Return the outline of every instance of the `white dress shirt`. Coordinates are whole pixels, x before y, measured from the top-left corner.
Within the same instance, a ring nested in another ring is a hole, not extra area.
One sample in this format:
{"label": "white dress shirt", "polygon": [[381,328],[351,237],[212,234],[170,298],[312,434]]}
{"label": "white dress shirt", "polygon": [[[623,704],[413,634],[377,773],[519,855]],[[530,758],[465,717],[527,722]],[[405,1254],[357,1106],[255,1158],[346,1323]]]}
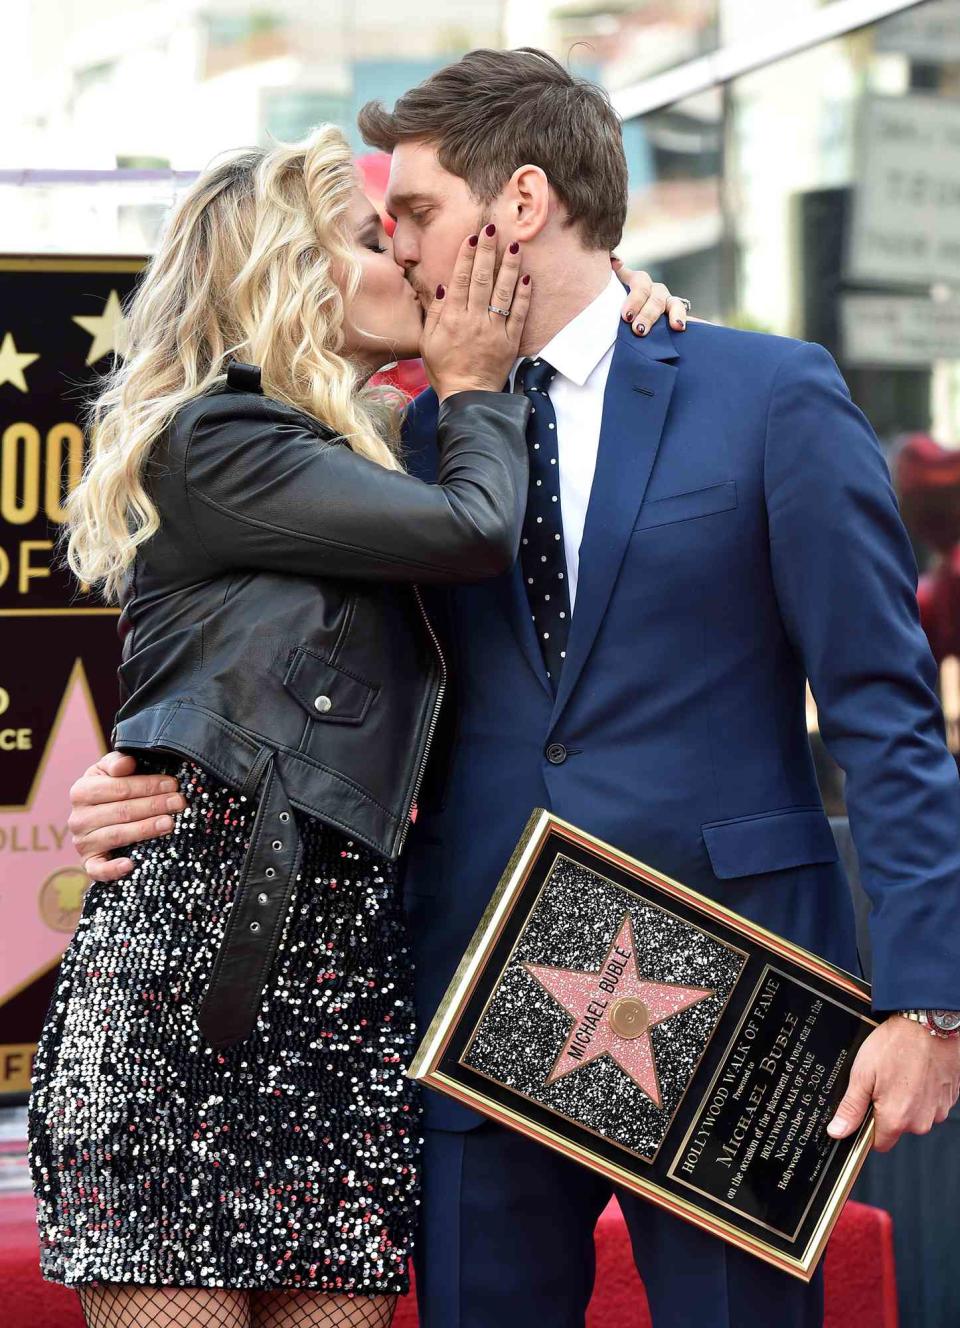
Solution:
{"label": "white dress shirt", "polygon": [[[548,392],[556,415],[560,479],[560,499],[571,613],[574,608],[578,581],[579,553],[597,459],[604,395],[625,295],[623,287],[613,273],[608,284],[596,298],[537,352],[537,358],[545,359],[557,372]],[[521,361],[517,360],[511,375],[511,388]]]}

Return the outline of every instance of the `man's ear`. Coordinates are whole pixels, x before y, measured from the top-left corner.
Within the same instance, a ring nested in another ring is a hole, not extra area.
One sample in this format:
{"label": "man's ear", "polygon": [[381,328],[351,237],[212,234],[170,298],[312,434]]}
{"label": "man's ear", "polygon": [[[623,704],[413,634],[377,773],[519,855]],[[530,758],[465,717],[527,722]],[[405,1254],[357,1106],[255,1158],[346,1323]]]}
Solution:
{"label": "man's ear", "polygon": [[550,208],[550,187],[545,172],[538,166],[527,164],[517,169],[510,178],[501,196],[503,208],[509,220],[513,238],[521,242],[528,242],[537,237],[544,228],[549,218]]}

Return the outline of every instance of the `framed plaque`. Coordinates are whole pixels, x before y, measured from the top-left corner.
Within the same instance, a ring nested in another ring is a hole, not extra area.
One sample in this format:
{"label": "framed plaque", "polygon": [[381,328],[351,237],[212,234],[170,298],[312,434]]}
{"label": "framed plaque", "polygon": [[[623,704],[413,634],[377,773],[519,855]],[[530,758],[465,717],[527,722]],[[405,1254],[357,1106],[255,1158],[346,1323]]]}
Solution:
{"label": "framed plaque", "polygon": [[804,1280],[810,1278],[872,1141],[873,1113],[848,1140],[832,1140],[825,1128],[845,1090],[856,1051],[875,1026],[868,984],[549,814],[539,809],[533,814],[410,1069],[411,1076],[566,1155],[662,1207]]}

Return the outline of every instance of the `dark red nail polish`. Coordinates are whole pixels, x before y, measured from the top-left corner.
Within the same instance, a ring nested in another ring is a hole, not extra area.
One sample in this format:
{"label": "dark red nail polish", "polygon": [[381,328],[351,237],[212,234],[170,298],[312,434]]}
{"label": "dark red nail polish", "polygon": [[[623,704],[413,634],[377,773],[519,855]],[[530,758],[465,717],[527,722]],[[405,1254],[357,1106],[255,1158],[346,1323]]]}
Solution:
{"label": "dark red nail polish", "polygon": [[513,242],[509,247],[509,252],[514,255],[518,254],[520,246],[518,242]]}
{"label": "dark red nail polish", "polygon": [[437,286],[436,293],[436,299],[443,299],[445,295],[445,289],[442,284]]}
{"label": "dark red nail polish", "polygon": [[627,311],[624,316],[626,321],[632,322],[634,315],[632,311]]}
{"label": "dark red nail polish", "polygon": [[478,243],[479,235],[471,235],[468,242],[471,246],[475,247]]}
{"label": "dark red nail polish", "polygon": [[639,335],[644,336],[646,329],[645,325],[640,324],[638,329]]}
{"label": "dark red nail polish", "polygon": [[525,274],[521,280],[521,284],[525,286],[529,285],[531,279],[530,274]]}
{"label": "dark red nail polish", "polygon": [[492,237],[496,232],[496,228],[495,224],[491,223],[485,227],[485,233],[488,237]]}

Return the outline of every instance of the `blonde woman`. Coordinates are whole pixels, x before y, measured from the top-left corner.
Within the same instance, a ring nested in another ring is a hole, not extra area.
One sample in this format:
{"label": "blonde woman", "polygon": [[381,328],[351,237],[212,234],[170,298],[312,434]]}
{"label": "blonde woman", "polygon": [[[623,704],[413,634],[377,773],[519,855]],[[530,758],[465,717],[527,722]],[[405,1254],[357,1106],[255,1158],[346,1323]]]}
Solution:
{"label": "blonde woman", "polygon": [[[37,1056],[29,1125],[45,1277],[77,1287],[92,1328],[126,1325],[386,1325],[406,1281],[418,1193],[418,1101],[404,1073],[414,1038],[410,962],[395,874],[442,702],[446,667],[416,584],[482,579],[512,565],[525,505],[527,399],[500,392],[515,358],[532,289],[515,244],[498,259],[494,227],[464,240],[448,289],[438,288],[424,319],[371,206],[360,191],[344,136],[327,126],[299,146],[233,153],[203,173],[180,203],[131,306],[129,356],[108,380],[91,414],[92,461],[71,500],[68,557],[73,573],[122,605],[121,697],[112,744],[137,755],[141,772],[168,775],[169,811],[179,813],[172,835],[128,848],[133,871],[124,883],[94,881],[63,964]],[[364,384],[384,361],[415,354],[420,347],[440,402],[438,484],[406,475],[398,455],[396,403]]]}

